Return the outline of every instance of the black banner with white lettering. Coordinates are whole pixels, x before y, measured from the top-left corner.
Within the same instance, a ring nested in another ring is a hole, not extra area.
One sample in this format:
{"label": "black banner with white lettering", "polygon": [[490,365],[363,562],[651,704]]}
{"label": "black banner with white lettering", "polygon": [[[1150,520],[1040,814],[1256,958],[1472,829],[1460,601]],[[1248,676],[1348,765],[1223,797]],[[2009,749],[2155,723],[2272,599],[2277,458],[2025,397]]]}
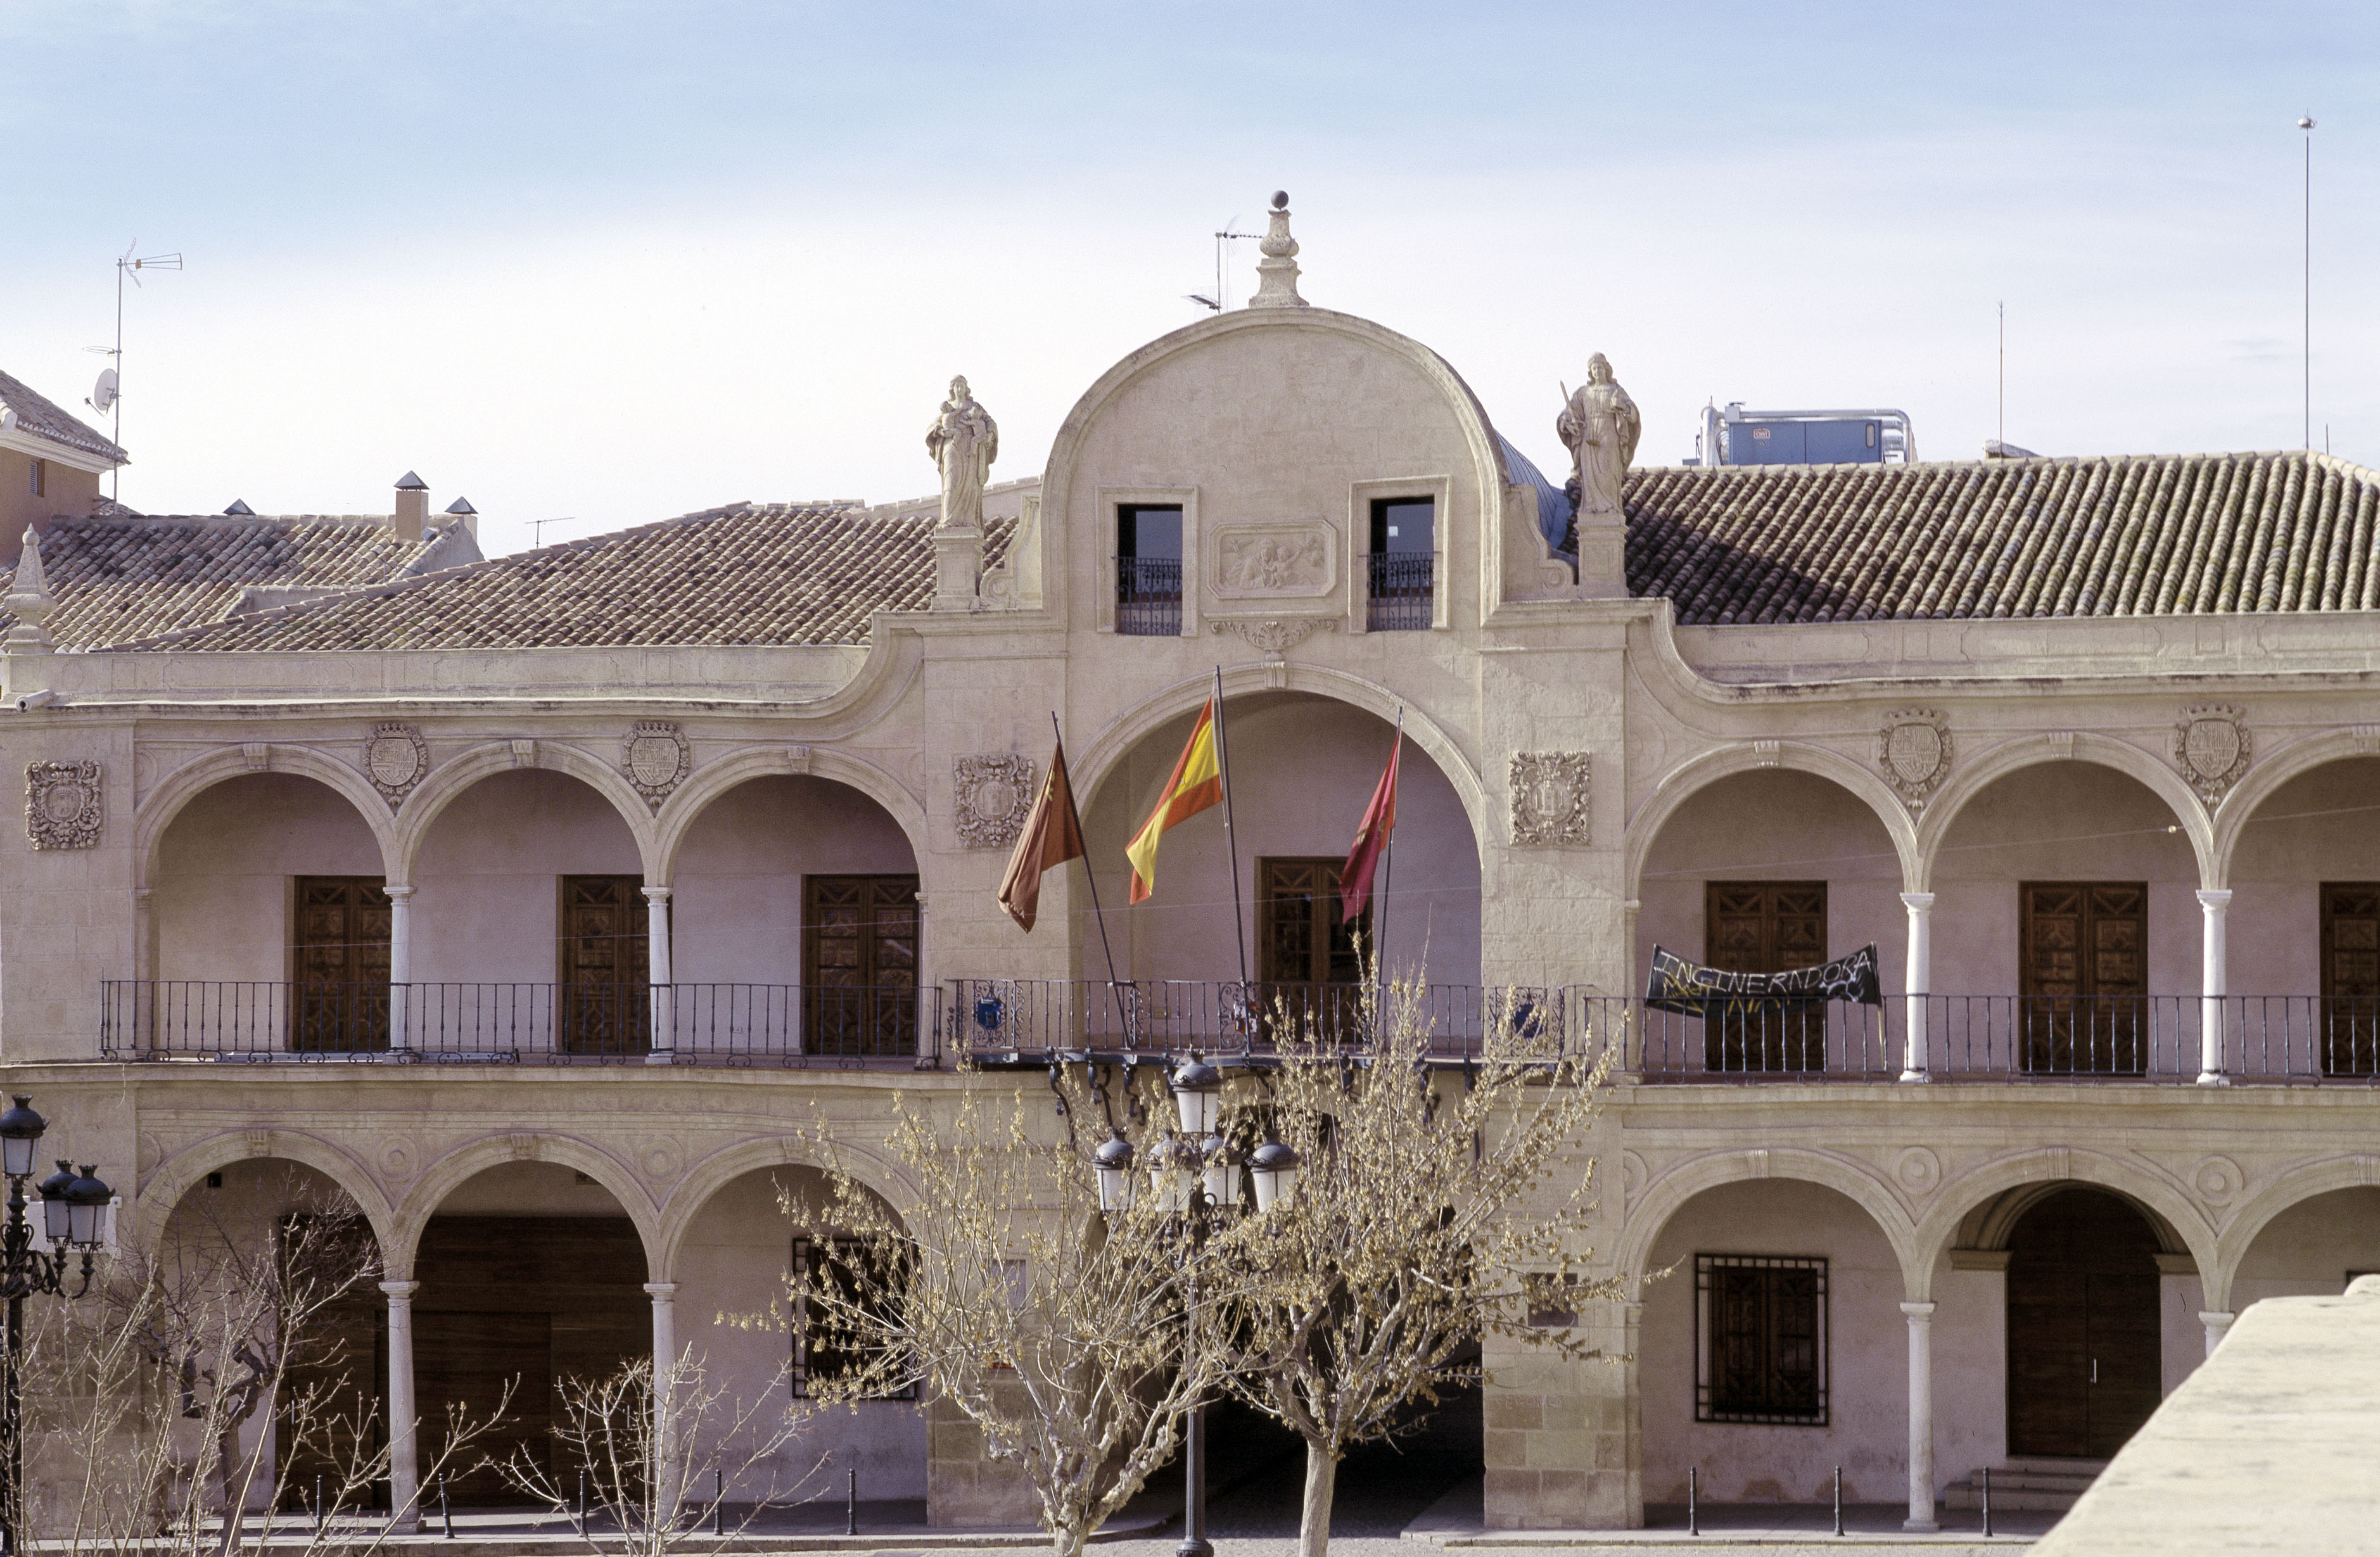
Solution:
{"label": "black banner with white lettering", "polygon": [[1647,1008],[1695,1016],[1743,1004],[1807,1004],[1839,1001],[1878,1006],[1882,1005],[1876,946],[1871,944],[1850,955],[1811,967],[1774,973],[1741,973],[1693,964],[1657,945],[1654,949],[1645,1003]]}

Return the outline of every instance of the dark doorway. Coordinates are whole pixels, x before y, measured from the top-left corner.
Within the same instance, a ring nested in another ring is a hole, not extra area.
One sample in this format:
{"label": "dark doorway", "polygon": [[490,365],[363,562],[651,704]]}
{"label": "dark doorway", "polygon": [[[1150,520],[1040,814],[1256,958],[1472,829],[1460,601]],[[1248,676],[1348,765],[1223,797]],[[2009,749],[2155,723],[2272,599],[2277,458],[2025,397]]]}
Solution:
{"label": "dark doorway", "polygon": [[2142,1008],[2146,996],[2144,962],[2146,887],[2144,883],[2028,882],[2021,884],[2021,937],[2025,1070],[2051,1074],[2140,1074],[2143,1068]]}
{"label": "dark doorway", "polygon": [[382,877],[300,877],[296,880],[295,1010],[289,1047],[298,1051],[343,1052],[386,1050],[389,1044],[389,983],[391,966],[392,908]]}
{"label": "dark doorway", "polygon": [[2325,882],[2321,888],[2321,969],[2324,1017],[2320,1031],[2324,1074],[2339,1076],[2371,1076],[2380,1071],[2380,882]]}
{"label": "dark doorway", "polygon": [[[1775,974],[1827,962],[1827,882],[1706,882],[1706,960],[1710,967],[1734,972]],[[1712,1071],[1819,1071],[1825,1068],[1826,1013],[1823,1005],[1778,1000],[1730,1001],[1705,1017],[1705,1067]]]}
{"label": "dark doorway", "polygon": [[804,1047],[807,1053],[854,1056],[889,1056],[915,1052],[918,936],[917,878],[914,875],[820,876],[806,876],[803,935]]}
{"label": "dark doorway", "polygon": [[1324,1037],[1350,1036],[1360,1024],[1365,956],[1372,954],[1370,905],[1353,921],[1344,920],[1339,885],[1342,859],[1262,858],[1257,862],[1259,1020],[1268,1024],[1285,1012],[1293,1026],[1302,1030],[1310,1021]]}
{"label": "dark doorway", "polygon": [[546,1460],[557,1486],[571,1485],[577,1467],[562,1464],[549,1429],[561,1406],[556,1389],[565,1378],[600,1379],[650,1350],[651,1322],[643,1247],[632,1222],[625,1217],[437,1216],[428,1222],[416,1264],[421,1289],[414,1303],[416,1379],[425,1472],[452,1403],[475,1419],[486,1419],[512,1388],[503,1419],[449,1475],[449,1499],[458,1506],[521,1506],[528,1502],[492,1468],[468,1469],[481,1456],[499,1461],[522,1454]]}
{"label": "dark doorway", "polygon": [[2011,1239],[2007,1287],[2009,1452],[2013,1455],[2105,1458],[2113,1455],[2155,1409],[2161,1394],[2157,1237],[2144,1216],[2120,1198],[2105,1192],[2079,1187],[2058,1190],[2024,1213]]}
{"label": "dark doorway", "polygon": [[558,1016],[560,1046],[565,1052],[597,1054],[641,1054],[650,1048],[649,912],[639,876],[561,877],[560,992]]}

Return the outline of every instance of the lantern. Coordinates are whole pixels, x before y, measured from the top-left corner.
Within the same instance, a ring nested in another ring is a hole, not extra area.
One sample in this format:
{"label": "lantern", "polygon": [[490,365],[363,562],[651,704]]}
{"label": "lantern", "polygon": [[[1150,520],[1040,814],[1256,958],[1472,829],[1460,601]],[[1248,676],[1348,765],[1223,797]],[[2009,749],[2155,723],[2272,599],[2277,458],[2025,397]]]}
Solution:
{"label": "lantern", "polygon": [[1259,1215],[1269,1211],[1276,1203],[1287,1199],[1293,1192],[1300,1166],[1300,1155],[1292,1148],[1277,1141],[1269,1141],[1255,1149],[1248,1164]]}

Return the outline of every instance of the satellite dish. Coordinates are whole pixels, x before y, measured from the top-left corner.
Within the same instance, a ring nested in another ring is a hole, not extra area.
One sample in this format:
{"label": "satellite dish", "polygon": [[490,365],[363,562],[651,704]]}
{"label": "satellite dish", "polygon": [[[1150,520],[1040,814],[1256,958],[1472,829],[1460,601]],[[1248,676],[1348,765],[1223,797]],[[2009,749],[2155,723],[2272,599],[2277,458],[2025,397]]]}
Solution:
{"label": "satellite dish", "polygon": [[103,370],[96,382],[90,402],[93,408],[103,415],[109,411],[118,397],[118,373],[114,368]]}

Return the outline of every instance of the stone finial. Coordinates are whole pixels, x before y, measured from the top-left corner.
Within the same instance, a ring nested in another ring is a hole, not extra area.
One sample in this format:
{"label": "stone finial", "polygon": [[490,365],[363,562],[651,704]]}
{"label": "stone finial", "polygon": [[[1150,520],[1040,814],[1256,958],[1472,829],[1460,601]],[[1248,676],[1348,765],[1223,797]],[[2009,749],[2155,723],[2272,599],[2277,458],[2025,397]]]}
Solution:
{"label": "stone finial", "polygon": [[18,620],[6,636],[6,646],[8,652],[47,652],[54,645],[43,625],[56,604],[47,589],[37,530],[30,524],[24,534],[21,552],[7,595],[0,602]]}
{"label": "stone finial", "polygon": [[1297,293],[1296,282],[1300,271],[1293,259],[1300,248],[1291,234],[1287,192],[1274,191],[1269,230],[1258,245],[1263,257],[1258,262],[1259,286],[1245,307],[1306,307],[1311,305]]}

